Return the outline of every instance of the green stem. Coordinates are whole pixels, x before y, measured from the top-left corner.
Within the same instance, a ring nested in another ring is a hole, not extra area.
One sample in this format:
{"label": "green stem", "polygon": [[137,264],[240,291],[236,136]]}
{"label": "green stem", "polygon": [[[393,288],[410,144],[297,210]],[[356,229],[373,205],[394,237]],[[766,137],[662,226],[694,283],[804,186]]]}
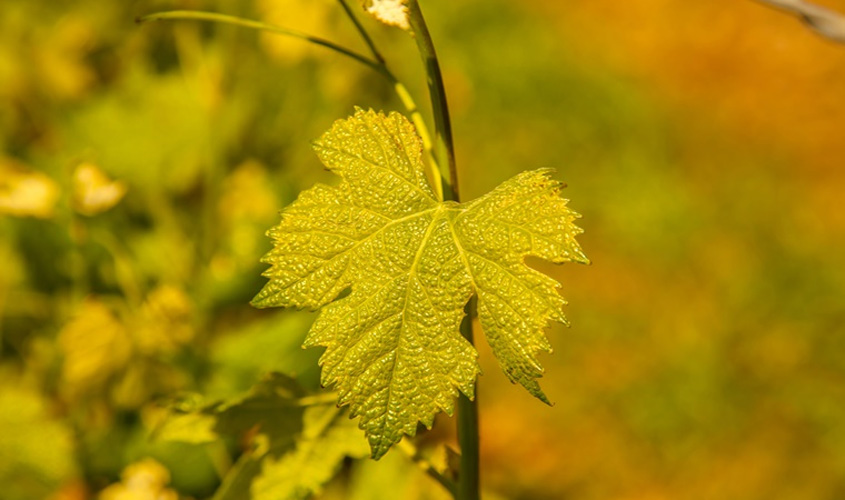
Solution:
{"label": "green stem", "polygon": [[216,22],[240,26],[275,33],[300,39],[329,49],[351,58],[363,64],[380,73],[384,73],[383,65],[364,56],[328,40],[297,31],[261,22],[223,14],[208,12],[184,10],[175,10],[150,14],[136,19],[140,23],[162,20],[194,20]]}
{"label": "green stem", "polygon": [[377,48],[368,33],[355,15],[353,11],[346,0],[338,0],[346,13],[369,48],[374,58],[383,65],[386,65],[386,61]]}
{"label": "green stem", "polygon": [[443,185],[444,199],[460,201],[458,179],[455,159],[450,117],[442,76],[435,48],[417,0],[408,0],[408,8],[410,25],[426,70],[428,87],[435,121],[435,156],[441,160],[441,168],[448,167],[448,172],[443,172],[444,181]]}
{"label": "green stem", "polygon": [[[473,400],[462,394],[458,398],[457,428],[458,440],[461,454],[458,475],[458,494],[456,498],[460,500],[480,500],[480,466],[478,413],[477,400],[477,388]],[[472,314],[475,310],[476,299],[472,298],[466,308],[467,313],[461,324],[460,333],[473,345]]]}
{"label": "green stem", "polygon": [[[440,158],[447,158],[449,184],[443,183],[444,198],[460,202],[460,195],[449,111],[441,72],[434,45],[417,0],[408,0],[409,21],[426,69],[427,80],[435,121],[435,139]],[[458,401],[457,433],[461,452],[456,499],[461,500],[480,500],[479,428],[478,419],[477,396],[471,399],[462,394]],[[473,328],[472,319],[476,309],[476,301],[472,298],[466,306],[466,315],[461,324],[460,331],[467,341],[473,344]]]}

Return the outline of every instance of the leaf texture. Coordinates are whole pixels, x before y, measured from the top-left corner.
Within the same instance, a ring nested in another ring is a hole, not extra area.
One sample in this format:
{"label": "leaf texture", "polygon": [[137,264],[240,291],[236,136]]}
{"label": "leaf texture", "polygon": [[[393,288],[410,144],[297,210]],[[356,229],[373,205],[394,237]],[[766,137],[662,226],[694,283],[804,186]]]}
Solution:
{"label": "leaf texture", "polygon": [[[258,307],[295,306],[322,310],[305,340],[305,346],[324,346],[322,384],[338,388],[340,405],[349,405],[369,440],[374,458],[379,458],[405,434],[414,435],[418,421],[430,427],[437,412],[452,413],[458,390],[472,399],[479,369],[476,349],[459,334],[465,306],[474,293],[478,298],[478,313],[483,331],[506,375],[548,403],[536,380],[543,374],[536,353],[552,350],[542,331],[550,320],[565,322],[557,282],[523,264],[527,255],[558,262],[588,262],[574,237],[582,231],[573,223],[578,216],[559,195],[562,185],[549,177],[550,170],[525,171],[479,199],[462,204],[437,200],[424,174],[421,142],[412,124],[399,113],[384,114],[358,109],[353,117],[338,121],[313,146],[322,163],[344,180],[337,186],[316,185],[283,210],[280,224],[269,231],[275,247],[262,261],[272,266],[264,273],[270,280],[252,302]],[[350,289],[350,294],[337,300],[340,293]]]}

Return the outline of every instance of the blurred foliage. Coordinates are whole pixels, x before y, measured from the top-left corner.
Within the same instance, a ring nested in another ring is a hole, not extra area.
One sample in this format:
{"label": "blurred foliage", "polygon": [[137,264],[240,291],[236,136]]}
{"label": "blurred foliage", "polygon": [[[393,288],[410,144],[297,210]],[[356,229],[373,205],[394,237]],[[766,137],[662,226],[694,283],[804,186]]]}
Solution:
{"label": "blurred foliage", "polygon": [[[542,359],[551,409],[511,386],[480,339],[483,483],[489,498],[576,499],[837,499],[845,497],[845,228],[842,121],[845,51],[812,35],[791,19],[750,2],[714,3],[575,1],[421,0],[444,66],[465,196],[475,198],[521,170],[554,165],[584,217],[582,244],[594,263],[590,268],[557,268],[529,261],[565,284],[573,329],[548,332],[556,353]],[[379,76],[319,47],[229,27],[182,23],[136,26],[135,17],[161,9],[196,8],[266,20],[365,49],[333,0],[77,0],[3,0],[0,7],[0,478],[3,499],[209,498],[232,478],[264,442],[261,427],[219,434],[199,410],[206,402],[241,398],[270,371],[296,377],[304,398],[318,390],[317,351],[298,348],[314,316],[306,311],[256,311],[246,304],[263,284],[259,259],[271,246],[263,232],[277,222],[277,211],[314,182],[334,182],[312,154],[308,143],[357,105],[389,110],[401,107]],[[443,499],[445,492],[397,449],[378,461],[340,461],[338,451],[317,444],[326,427],[296,430],[340,472],[317,497]],[[403,32],[361,15],[400,76],[422,104],[426,87],[412,43]],[[190,394],[203,394],[183,430],[206,435],[189,443],[154,438],[162,416]],[[443,461],[441,444],[452,442],[453,420],[442,418],[416,444],[433,461]],[[290,472],[285,462],[309,451],[295,448],[268,463]],[[298,420],[318,426],[326,414]],[[842,0],[820,2],[841,10]]]}

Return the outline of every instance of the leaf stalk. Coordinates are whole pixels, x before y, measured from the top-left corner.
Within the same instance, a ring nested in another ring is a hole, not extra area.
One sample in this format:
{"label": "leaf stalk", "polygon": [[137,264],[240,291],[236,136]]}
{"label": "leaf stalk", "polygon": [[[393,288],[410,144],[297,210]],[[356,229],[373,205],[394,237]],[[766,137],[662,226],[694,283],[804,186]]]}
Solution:
{"label": "leaf stalk", "polygon": [[441,165],[441,169],[447,167],[449,171],[443,173],[444,180],[443,185],[444,199],[449,200],[460,201],[458,178],[455,159],[450,116],[441,70],[433,42],[417,0],[408,0],[407,4],[410,24],[419,52],[422,57],[427,76],[427,81],[435,124],[435,158],[446,159],[445,165]]}

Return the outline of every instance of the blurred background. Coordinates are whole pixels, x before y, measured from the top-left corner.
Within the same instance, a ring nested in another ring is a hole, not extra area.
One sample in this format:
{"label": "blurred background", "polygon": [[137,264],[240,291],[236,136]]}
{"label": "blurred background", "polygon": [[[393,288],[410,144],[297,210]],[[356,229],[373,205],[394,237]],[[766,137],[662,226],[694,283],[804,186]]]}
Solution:
{"label": "blurred background", "polygon": [[[555,405],[549,408],[507,381],[481,339],[483,376],[479,380],[483,485],[489,499],[845,499],[845,56],[845,48],[819,38],[794,19],[750,1],[723,0],[711,2],[577,0],[571,1],[421,0],[444,68],[464,198],[476,198],[521,170],[554,166],[586,233],[579,238],[593,266],[531,264],[562,281],[572,327],[549,330],[555,353],[545,357],[544,389]],[[298,41],[231,27],[184,22],[135,25],[135,17],[159,10],[188,7],[240,15],[310,32],[366,52],[335,0],[76,0],[3,0],[0,10],[0,482],[4,499],[121,497],[121,475],[145,474],[165,498],[212,496],[231,457],[221,448],[149,440],[155,402],[185,390],[222,398],[243,391],[271,369],[296,376],[307,386],[317,386],[319,349],[299,349],[314,312],[253,310],[247,303],[264,283],[259,257],[270,248],[264,232],[277,221],[278,210],[316,182],[334,182],[310,150],[309,142],[358,106],[403,110],[383,78],[353,61]],[[394,451],[381,461],[350,464],[319,498],[391,499],[444,498],[440,488]],[[419,103],[428,101],[414,43],[404,32],[360,17]],[[430,439],[453,441],[454,419],[442,417]],[[845,12],[845,0],[818,2]]]}

